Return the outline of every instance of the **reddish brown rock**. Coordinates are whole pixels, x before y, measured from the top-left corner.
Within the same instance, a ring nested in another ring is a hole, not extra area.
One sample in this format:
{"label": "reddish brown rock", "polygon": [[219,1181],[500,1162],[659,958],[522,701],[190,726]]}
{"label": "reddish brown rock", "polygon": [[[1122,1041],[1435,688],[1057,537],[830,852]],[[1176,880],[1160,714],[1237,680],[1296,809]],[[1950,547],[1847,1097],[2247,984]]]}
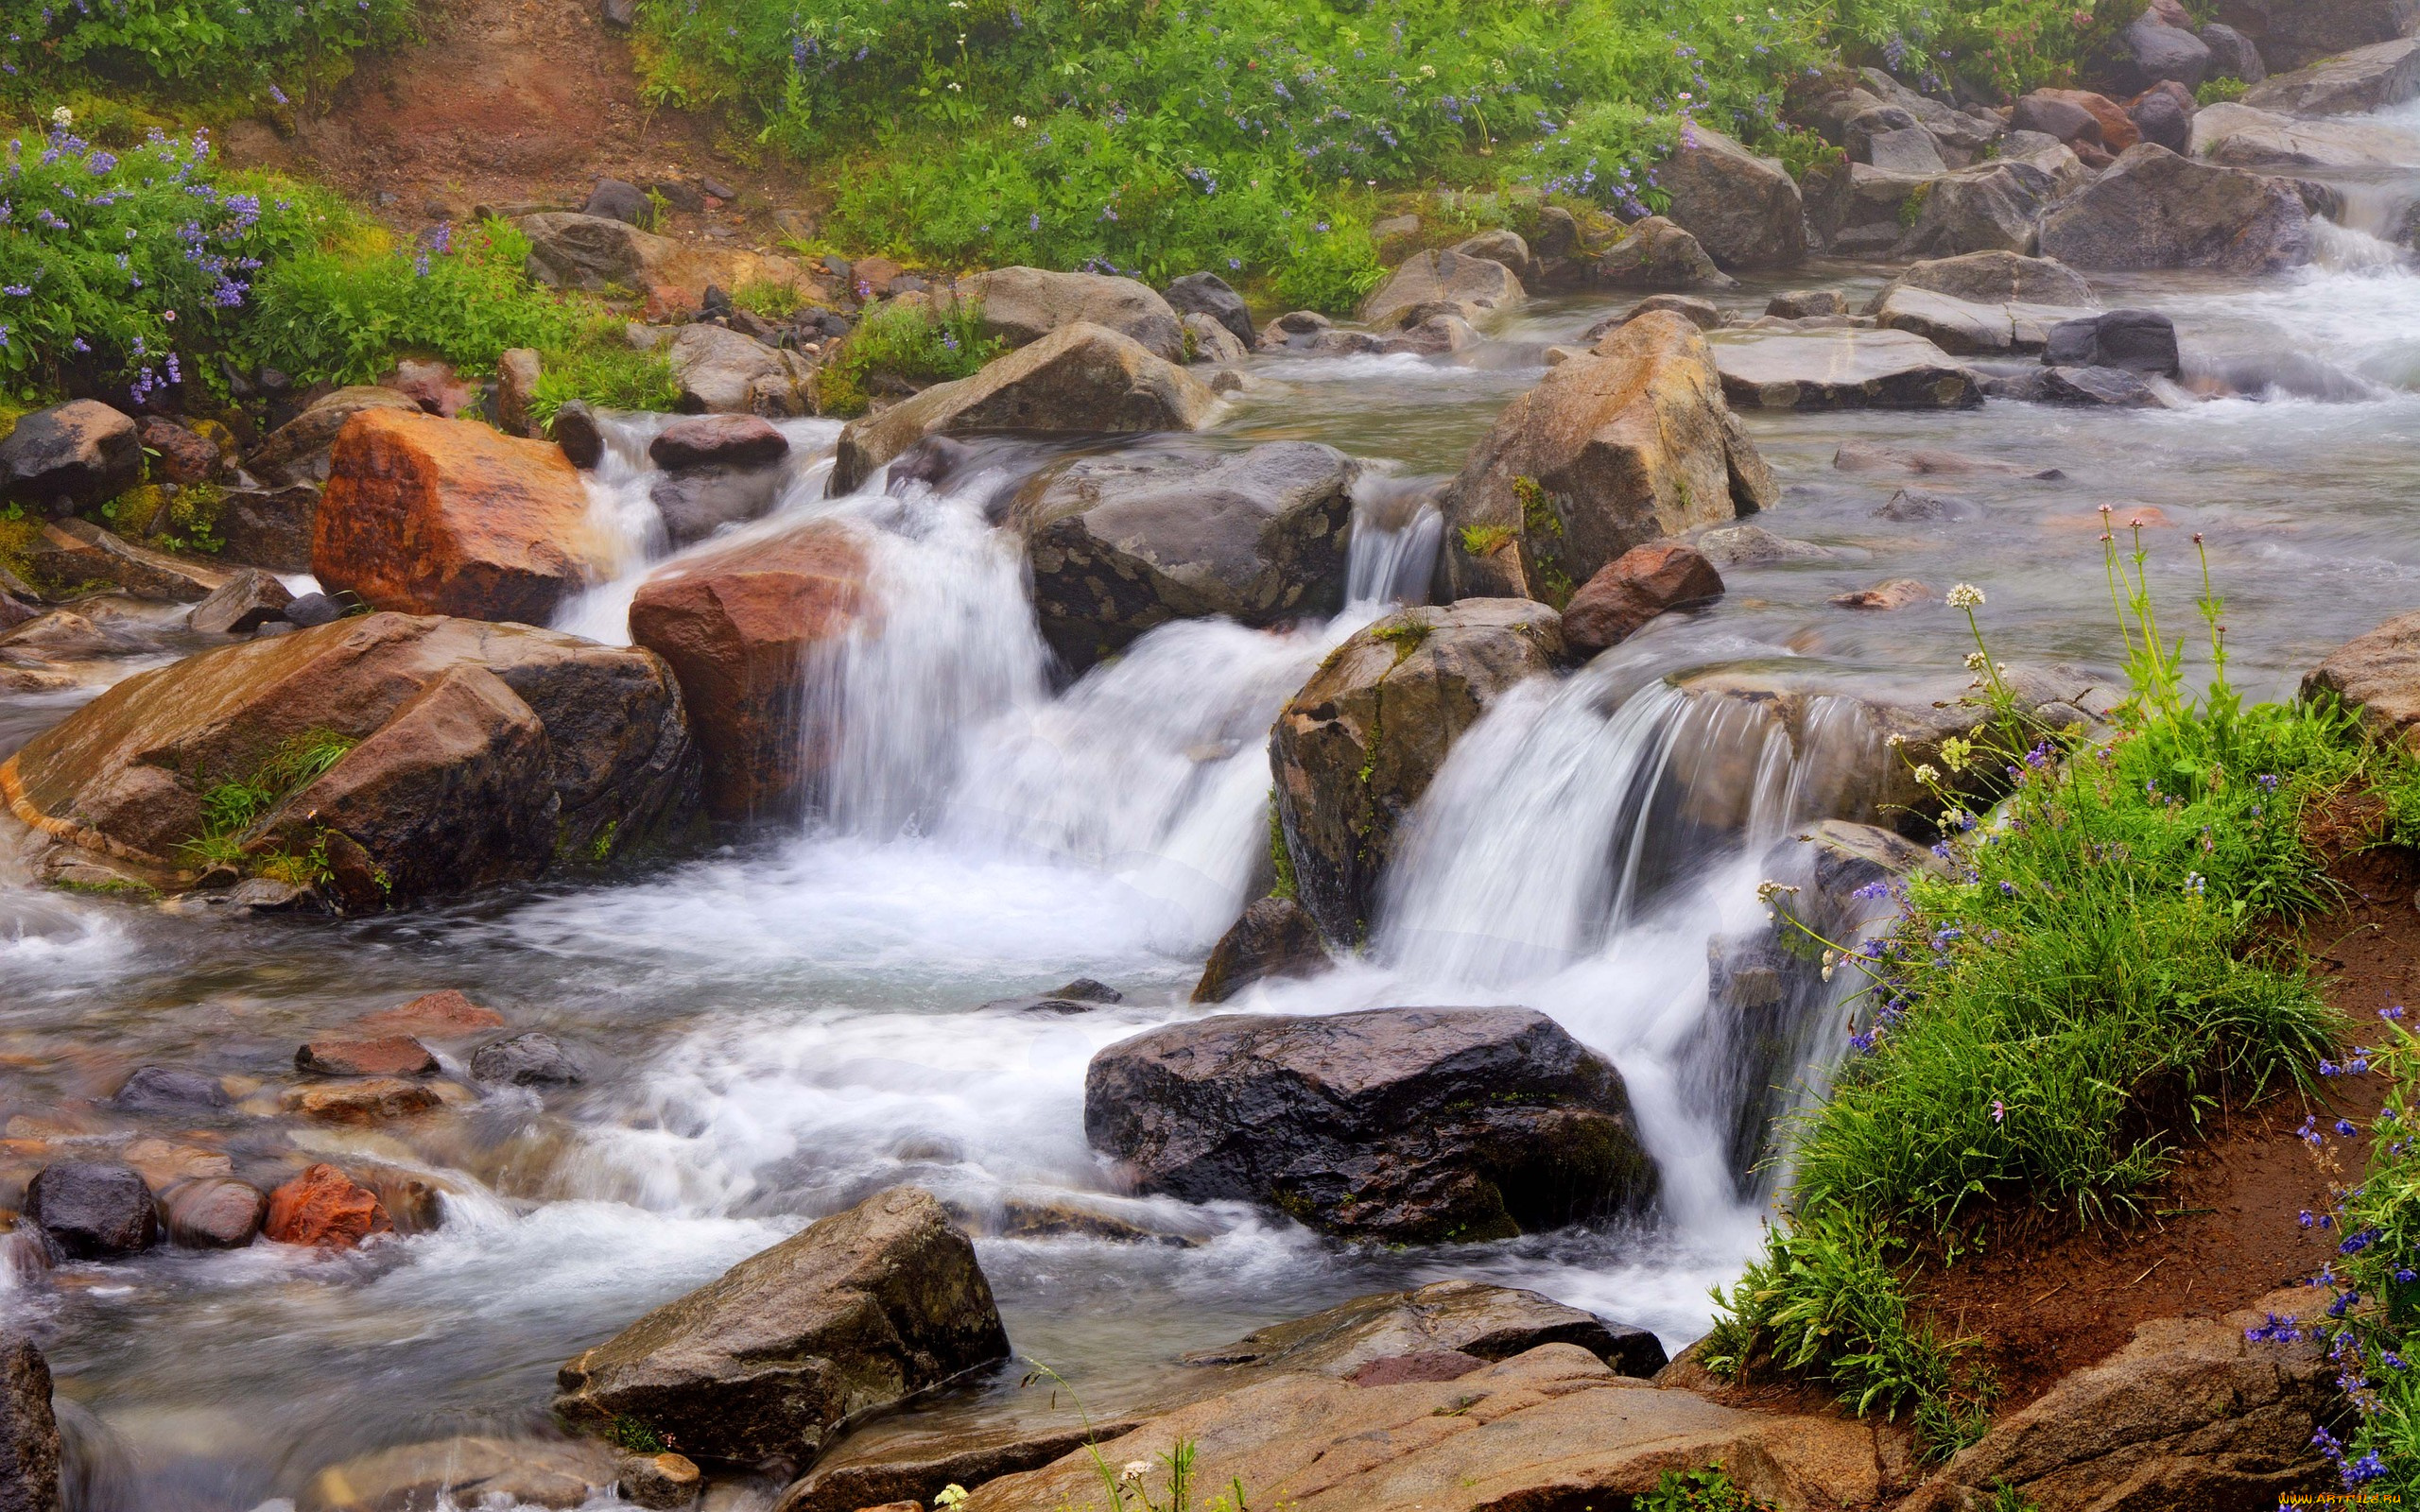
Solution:
{"label": "reddish brown rock", "polygon": [[349,418],[332,448],[328,486],[316,514],[312,570],[328,591],[351,590],[374,608],[544,625],[566,596],[598,576],[602,553],[587,520],[587,498],[576,470],[556,446],[502,436],[485,425],[398,410],[370,409]]}
{"label": "reddish brown rock", "polygon": [[2063,89],[2046,89],[2033,92],[2036,96],[2079,108],[2092,117],[2100,129],[2100,145],[2113,154],[2119,153],[2141,141],[2140,131],[2122,105],[2107,96],[2088,91]]}
{"label": "reddish brown rock", "polygon": [[385,385],[408,397],[423,412],[450,419],[476,402],[477,387],[458,378],[451,365],[438,360],[407,359],[401,361]]}
{"label": "reddish brown rock", "polygon": [[141,447],[153,455],[151,470],[155,478],[182,485],[208,481],[218,473],[224,464],[218,448],[212,440],[164,417],[146,416],[137,423]]}
{"label": "reddish brown rock", "polygon": [[1356,1385],[1370,1388],[1415,1383],[1433,1383],[1456,1380],[1484,1366],[1490,1362],[1459,1350],[1442,1349],[1385,1357],[1361,1364],[1343,1378]]}
{"label": "reddish brown rock", "polygon": [[347,1077],[380,1076],[425,1076],[439,1070],[434,1057],[420,1041],[404,1034],[366,1040],[319,1039],[303,1044],[295,1055],[297,1070],[318,1075]]}
{"label": "reddish brown rock", "polygon": [[268,1197],[251,1185],[230,1177],[207,1177],[181,1182],[166,1189],[160,1200],[170,1242],[187,1248],[233,1248],[248,1246],[259,1233],[268,1209]]}
{"label": "reddish brown rock", "polygon": [[365,1016],[356,1022],[355,1028],[376,1034],[411,1035],[439,1040],[463,1038],[505,1025],[505,1017],[492,1009],[476,1005],[458,989],[444,989],[423,995],[402,1005]]}
{"label": "reddish brown rock", "polygon": [[673,470],[708,466],[752,468],[775,463],[788,454],[788,440],[768,421],[755,415],[712,414],[685,418],[669,424],[649,443],[648,455],[661,467]]}
{"label": "reddish brown rock", "polygon": [[320,1162],[271,1193],[262,1235],[275,1242],[338,1249],[354,1247],[371,1236],[392,1232],[392,1221],[375,1194],[333,1165]]}
{"label": "reddish brown rock", "polygon": [[323,1123],[372,1124],[387,1122],[436,1108],[440,1100],[436,1091],[423,1083],[389,1077],[371,1077],[290,1090],[284,1098],[285,1109]]}
{"label": "reddish brown rock", "polygon": [[808,730],[804,693],[807,657],[845,636],[866,612],[864,547],[843,525],[816,520],[771,541],[752,541],[686,559],[642,586],[630,610],[632,640],[668,662],[683,691],[704,755],[706,805],[715,817],[733,820],[794,814],[807,801],[828,754],[823,731]]}
{"label": "reddish brown rock", "polygon": [[1859,610],[1893,610],[1908,608],[1927,601],[1931,593],[1926,584],[1914,579],[1903,578],[1886,581],[1874,587],[1835,595],[1830,602],[1836,606]]}
{"label": "reddish brown rock", "polygon": [[1666,541],[1638,545],[1598,571],[1571,598],[1562,621],[1565,643],[1575,656],[1591,656],[1624,640],[1665,610],[1720,596],[1725,587],[1716,567],[1697,549],[1680,541]]}

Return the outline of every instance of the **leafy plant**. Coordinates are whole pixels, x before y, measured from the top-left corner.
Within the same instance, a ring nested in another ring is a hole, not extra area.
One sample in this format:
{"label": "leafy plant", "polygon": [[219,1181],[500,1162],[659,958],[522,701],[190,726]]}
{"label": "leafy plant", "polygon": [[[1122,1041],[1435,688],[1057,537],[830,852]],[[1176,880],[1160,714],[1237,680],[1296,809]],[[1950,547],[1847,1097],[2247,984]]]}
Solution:
{"label": "leafy plant", "polygon": [[242,0],[112,0],[103,4],[47,4],[41,0],[5,0],[0,14],[0,91],[50,105],[64,89],[85,84],[121,91],[130,82],[170,99],[246,97],[281,110],[291,104],[287,94],[341,75],[349,54],[362,47],[392,44],[414,37],[416,9],[407,0],[302,0],[296,4],[249,4]]}
{"label": "leafy plant", "polygon": [[1632,1512],[1775,1512],[1771,1503],[1752,1497],[1735,1486],[1720,1463],[1699,1469],[1686,1471],[1664,1470],[1653,1491],[1631,1499]]}
{"label": "leafy plant", "polygon": [[604,1431],[609,1441],[630,1453],[650,1455],[666,1452],[671,1446],[666,1438],[644,1421],[627,1414],[615,1416]]}
{"label": "leafy plant", "polygon": [[2246,81],[2231,77],[2221,77],[2205,80],[2195,92],[2196,103],[2203,107],[2240,100],[2251,87]]}
{"label": "leafy plant", "polygon": [[599,408],[668,411],[677,405],[682,391],[668,361],[661,352],[634,350],[621,337],[617,321],[609,332],[593,332],[569,346],[542,352],[540,375],[530,404],[531,418],[542,431],[550,424],[564,404],[576,399]]}
{"label": "leafy plant", "polygon": [[310,850],[299,853],[269,849],[255,855],[245,837],[264,817],[336,766],[359,742],[331,730],[317,728],[293,735],[274,747],[249,774],[216,782],[200,794],[201,832],[180,848],[204,869],[224,866],[303,886],[322,885],[331,875],[325,832],[317,836]]}

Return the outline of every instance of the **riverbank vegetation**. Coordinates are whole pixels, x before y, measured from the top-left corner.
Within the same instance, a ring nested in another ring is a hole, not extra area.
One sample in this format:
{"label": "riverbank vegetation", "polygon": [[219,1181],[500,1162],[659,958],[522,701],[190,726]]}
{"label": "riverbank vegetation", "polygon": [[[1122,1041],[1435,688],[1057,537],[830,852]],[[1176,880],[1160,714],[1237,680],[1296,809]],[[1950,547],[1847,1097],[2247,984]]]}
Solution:
{"label": "riverbank vegetation", "polygon": [[[1986,648],[1969,660],[1993,719],[1942,754],[1952,774],[1918,768],[1950,805],[1937,868],[1908,878],[1896,924],[1842,963],[1870,976],[1849,1057],[1830,1093],[1794,1128],[1787,1221],[1722,1304],[1708,1365],[1737,1379],[1767,1366],[1827,1383],[1858,1413],[1910,1413],[1929,1451],[1945,1454],[1980,1434],[1996,1391],[1964,1340],[1918,1320],[1911,1281],[2026,1218],[2123,1228],[2213,1115],[2281,1091],[2314,1088],[2342,1056],[2342,1019],[2324,1002],[2290,928],[2327,906],[2331,885],[2307,833],[2316,815],[2365,791],[2395,816],[2378,839],[2407,842],[2416,764],[2401,747],[2374,747],[2341,711],[2305,704],[2243,705],[2227,686],[2217,597],[2203,597],[2213,663],[2208,692],[2191,696],[2177,644],[2163,640],[2143,580],[2143,553],[2121,557],[2113,540],[2108,568],[2134,692],[2106,731],[2042,730],[2016,716]],[[1988,818],[1962,813],[1945,784],[1972,762],[2003,771],[2009,795]],[[2414,1264],[2414,1190],[2372,1182],[2360,1201],[2401,1203],[2392,1266]],[[2347,1216],[2385,1236],[2388,1220]]]}

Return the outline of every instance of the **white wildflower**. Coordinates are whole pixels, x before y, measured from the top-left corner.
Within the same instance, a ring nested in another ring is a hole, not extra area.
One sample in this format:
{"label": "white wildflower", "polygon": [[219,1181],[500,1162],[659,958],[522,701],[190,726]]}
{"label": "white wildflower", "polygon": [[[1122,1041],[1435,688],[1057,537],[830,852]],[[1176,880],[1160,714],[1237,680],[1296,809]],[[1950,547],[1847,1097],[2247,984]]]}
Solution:
{"label": "white wildflower", "polygon": [[1920,784],[1929,785],[1939,780],[1940,774],[1936,768],[1928,764],[1916,765],[1912,773],[1913,779]]}
{"label": "white wildflower", "polygon": [[1946,601],[1950,607],[1962,610],[1982,606],[1986,600],[1982,592],[1970,583],[1962,583],[1955,584],[1948,593]]}
{"label": "white wildflower", "polygon": [[1798,886],[1783,885],[1770,878],[1759,883],[1756,888],[1756,894],[1760,901],[1769,904],[1772,903],[1776,897],[1794,894],[1800,890]]}
{"label": "white wildflower", "polygon": [[1907,738],[1903,733],[1893,731],[1886,737],[1886,746],[1893,749],[1897,749],[1905,746]]}
{"label": "white wildflower", "polygon": [[1967,670],[1979,673],[1985,671],[1989,663],[1988,659],[1981,650],[1966,653],[1963,664]]}
{"label": "white wildflower", "polygon": [[1139,1483],[1150,1473],[1151,1466],[1148,1460],[1135,1460],[1128,1462],[1122,1467],[1120,1477],[1122,1481]]}
{"label": "white wildflower", "polygon": [[1028,120],[1022,113],[1011,117],[1012,124],[1016,129],[1023,129],[1028,126]]}
{"label": "white wildflower", "polygon": [[54,110],[50,118],[54,125],[63,130],[73,125],[74,113],[69,107],[62,105]]}

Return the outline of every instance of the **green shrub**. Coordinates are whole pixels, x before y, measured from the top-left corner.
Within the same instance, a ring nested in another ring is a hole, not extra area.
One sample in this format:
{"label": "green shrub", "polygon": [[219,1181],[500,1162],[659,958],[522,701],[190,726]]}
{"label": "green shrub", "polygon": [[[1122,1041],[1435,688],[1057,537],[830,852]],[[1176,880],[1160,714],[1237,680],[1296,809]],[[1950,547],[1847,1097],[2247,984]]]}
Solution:
{"label": "green shrub", "polygon": [[1661,1473],[1654,1490],[1631,1500],[1632,1512],[1774,1512],[1770,1503],[1751,1497],[1734,1485],[1720,1463],[1702,1469],[1689,1471],[1668,1470]]}
{"label": "green shrub", "polygon": [[939,308],[922,304],[884,304],[871,311],[827,358],[819,372],[819,398],[821,413],[847,417],[863,413],[871,400],[870,383],[881,373],[918,385],[949,381],[973,374],[1002,349],[998,340],[982,335],[979,304],[973,301],[953,301]]}
{"label": "green shrub", "polygon": [[2196,103],[2203,107],[2239,100],[2251,87],[2243,80],[2230,77],[2221,77],[2206,80],[2195,92]]}
{"label": "green shrub", "polygon": [[89,84],[114,91],[132,85],[173,98],[251,97],[275,108],[288,105],[287,94],[341,73],[348,54],[364,46],[393,44],[414,36],[417,9],[407,0],[0,0],[0,97],[25,98],[49,109],[63,89]]}
{"label": "green shrub", "polygon": [[532,397],[531,415],[541,431],[549,426],[563,404],[575,399],[603,409],[669,411],[680,399],[680,386],[666,356],[661,352],[634,350],[623,337],[618,321],[609,319],[597,322],[568,346],[541,352],[541,374]]}

